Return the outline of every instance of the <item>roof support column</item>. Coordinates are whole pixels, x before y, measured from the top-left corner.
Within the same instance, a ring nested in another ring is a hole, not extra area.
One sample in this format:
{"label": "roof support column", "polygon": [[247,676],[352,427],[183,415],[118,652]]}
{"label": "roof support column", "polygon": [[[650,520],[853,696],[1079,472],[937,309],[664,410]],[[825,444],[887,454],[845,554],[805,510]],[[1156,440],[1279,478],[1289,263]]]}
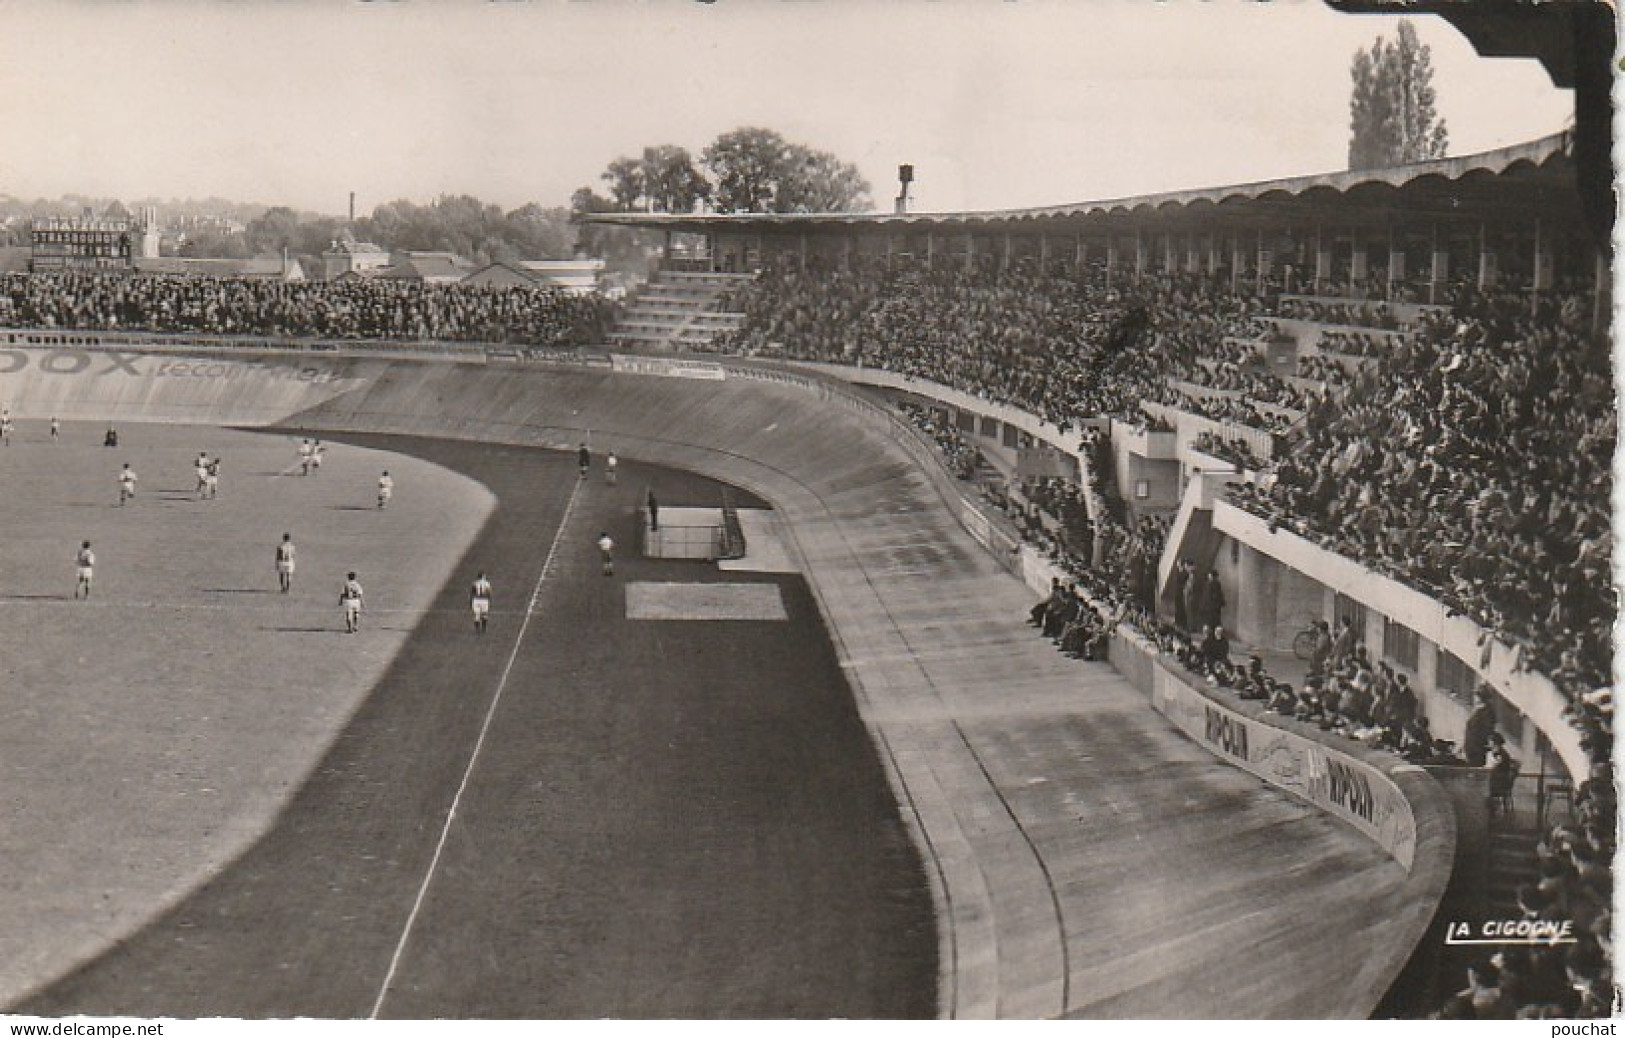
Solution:
{"label": "roof support column", "polygon": [[1147,249],[1141,229],[1136,226],[1135,235],[1135,274],[1142,277],[1145,272],[1147,261]]}
{"label": "roof support column", "polygon": [[1111,288],[1114,274],[1120,259],[1116,236],[1108,232],[1106,243],[1106,277],[1105,281],[1107,289]]}
{"label": "roof support column", "polygon": [[1324,237],[1322,227],[1317,223],[1316,232],[1316,255],[1315,260],[1314,293],[1318,295],[1322,292],[1326,282],[1332,279],[1333,256],[1332,243]]}
{"label": "roof support column", "polygon": [[1233,294],[1239,293],[1239,281],[1245,258],[1242,248],[1240,232],[1232,234],[1231,241],[1230,287]]}
{"label": "roof support column", "polygon": [[1263,229],[1257,231],[1256,248],[1255,290],[1258,295],[1264,295],[1266,273],[1272,269],[1272,263],[1273,257],[1266,251]]}
{"label": "roof support column", "polygon": [[1041,232],[1039,237],[1040,271],[1042,275],[1047,275],[1050,256],[1050,251],[1049,238],[1046,232]]}
{"label": "roof support column", "polygon": [[1366,243],[1361,236],[1359,228],[1355,227],[1351,233],[1351,246],[1350,279],[1353,290],[1362,298],[1367,298],[1369,273],[1369,251]]}
{"label": "roof support column", "polygon": [[[1284,230],[1289,247],[1282,264],[1284,292],[1302,292],[1302,286],[1299,281],[1303,265],[1301,261],[1303,242],[1299,241],[1292,227],[1289,223]],[[1272,271],[1273,269],[1274,250],[1272,247]]]}
{"label": "roof support column", "polygon": [[1432,240],[1431,273],[1429,289],[1429,303],[1438,303],[1440,293],[1449,276],[1449,262],[1448,239],[1441,242],[1437,221],[1432,224]]}
{"label": "roof support column", "polygon": [[1493,287],[1498,277],[1498,253],[1490,244],[1486,225],[1481,223],[1479,239],[1479,259],[1477,285],[1480,291],[1487,291]]}
{"label": "roof support column", "polygon": [[843,236],[842,243],[842,248],[841,261],[843,271],[850,272],[852,267],[851,259],[853,242],[855,231],[850,230]]}
{"label": "roof support column", "polygon": [[1009,231],[1006,231],[1003,236],[1003,245],[1000,263],[1000,273],[1007,273],[1011,265],[1012,253],[1012,237]]}
{"label": "roof support column", "polygon": [[925,236],[926,268],[929,272],[933,267],[934,261],[934,233],[928,229]]}
{"label": "roof support column", "polygon": [[975,252],[975,240],[974,233],[967,231],[965,237],[965,268],[966,273],[973,273],[975,268],[974,258]]}
{"label": "roof support column", "polygon": [[1164,275],[1176,275],[1179,271],[1176,244],[1174,235],[1170,232],[1166,232],[1163,237],[1163,254],[1162,271]]}
{"label": "roof support column", "polygon": [[1555,272],[1555,243],[1551,240],[1554,236],[1545,229],[1538,217],[1535,222],[1535,236],[1533,274],[1533,289],[1537,292],[1549,291],[1553,287]]}
{"label": "roof support column", "polygon": [[802,273],[806,273],[808,262],[808,239],[806,233],[802,232],[799,236],[799,253],[800,269]]}
{"label": "roof support column", "polygon": [[885,240],[885,268],[889,273],[892,269],[893,264],[894,240],[894,236],[888,232],[883,232]]}
{"label": "roof support column", "polygon": [[1396,285],[1402,284],[1406,276],[1405,267],[1405,252],[1395,240],[1392,223],[1388,228],[1388,267],[1386,293],[1385,298],[1390,301],[1394,300],[1396,292]]}

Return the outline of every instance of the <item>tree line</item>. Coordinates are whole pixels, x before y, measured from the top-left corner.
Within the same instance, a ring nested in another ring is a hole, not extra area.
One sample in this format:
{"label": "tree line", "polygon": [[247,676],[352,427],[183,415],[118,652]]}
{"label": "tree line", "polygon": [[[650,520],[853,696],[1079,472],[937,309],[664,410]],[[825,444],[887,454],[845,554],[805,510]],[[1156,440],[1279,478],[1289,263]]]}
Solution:
{"label": "tree line", "polygon": [[623,156],[612,161],[600,176],[607,189],[607,196],[585,186],[575,191],[570,204],[575,213],[644,211],[688,214],[702,207],[720,213],[860,212],[871,207],[870,186],[855,166],[826,151],[790,141],[775,131],[759,127],[742,127],[723,134],[703,150],[697,159],[682,146],[667,144],[645,147],[639,157]]}

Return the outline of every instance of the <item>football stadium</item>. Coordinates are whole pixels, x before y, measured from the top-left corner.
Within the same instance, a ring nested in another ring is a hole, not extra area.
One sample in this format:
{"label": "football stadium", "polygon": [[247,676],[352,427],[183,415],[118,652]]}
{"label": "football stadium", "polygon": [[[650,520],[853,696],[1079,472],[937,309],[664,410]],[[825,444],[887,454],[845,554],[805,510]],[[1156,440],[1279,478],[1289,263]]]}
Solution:
{"label": "football stadium", "polygon": [[341,276],[303,279],[140,266],[128,256],[143,219],[124,212],[38,224],[30,270],[0,274],[0,479],[4,819],[0,1007],[20,1017],[510,1019],[1594,1018],[1612,1015],[1613,727],[1611,228],[1588,187],[1599,149],[1585,118],[1561,132],[1489,151],[1398,165],[1018,209],[912,213],[906,166],[894,212],[600,212],[584,223],[657,243],[659,269],[624,298],[537,282],[516,265],[475,282],[376,275],[352,264]]}

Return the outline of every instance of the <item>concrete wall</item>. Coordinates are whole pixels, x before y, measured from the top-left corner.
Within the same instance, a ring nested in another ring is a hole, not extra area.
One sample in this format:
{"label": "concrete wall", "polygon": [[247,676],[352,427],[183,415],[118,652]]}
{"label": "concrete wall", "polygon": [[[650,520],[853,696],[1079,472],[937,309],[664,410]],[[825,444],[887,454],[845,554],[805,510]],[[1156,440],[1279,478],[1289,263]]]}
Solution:
{"label": "concrete wall", "polygon": [[150,355],[71,346],[55,348],[0,348],[0,396],[17,420],[76,419],[181,422],[240,425],[267,425],[335,397],[359,385],[350,362],[336,359],[245,354],[228,358]]}
{"label": "concrete wall", "polygon": [[1377,654],[1382,648],[1384,617],[1390,618],[1416,632],[1421,642],[1418,659],[1428,654],[1429,645],[1443,647],[1475,669],[1479,676],[1544,733],[1574,779],[1582,779],[1589,771],[1589,762],[1579,743],[1579,734],[1563,715],[1568,702],[1546,676],[1519,668],[1517,650],[1492,637],[1469,618],[1452,613],[1443,603],[1332,551],[1287,528],[1279,527],[1221,500],[1214,507],[1214,525],[1234,539],[1250,545],[1325,589],[1324,594],[1341,593],[1367,608],[1366,644]]}

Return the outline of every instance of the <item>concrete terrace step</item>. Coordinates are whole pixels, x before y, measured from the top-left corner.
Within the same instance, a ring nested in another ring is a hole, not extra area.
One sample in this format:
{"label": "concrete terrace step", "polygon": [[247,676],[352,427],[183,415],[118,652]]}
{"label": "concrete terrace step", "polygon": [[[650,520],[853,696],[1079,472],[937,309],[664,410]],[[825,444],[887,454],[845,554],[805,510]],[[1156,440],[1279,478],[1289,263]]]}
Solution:
{"label": "concrete terrace step", "polygon": [[704,283],[722,285],[734,285],[751,282],[755,279],[754,275],[746,273],[679,271],[666,270],[661,272],[659,276],[660,280],[670,283]]}
{"label": "concrete terrace step", "polygon": [[640,302],[627,307],[624,313],[629,316],[641,319],[655,319],[664,318],[685,319],[707,311],[697,311],[693,308],[665,305],[650,305]]}
{"label": "concrete terrace step", "polygon": [[738,328],[743,322],[744,314],[715,309],[726,292],[752,280],[750,275],[673,272],[664,272],[640,290],[607,338],[613,342],[666,345],[676,342],[689,347],[707,345],[716,334]]}
{"label": "concrete terrace step", "polygon": [[715,297],[723,294],[726,290],[720,287],[704,285],[672,285],[657,281],[647,283],[639,288],[636,295],[637,299],[654,298],[677,300],[689,300]]}
{"label": "concrete terrace step", "polygon": [[689,313],[651,313],[633,310],[623,314],[619,327],[639,326],[644,327],[679,327],[687,325],[728,328],[736,327],[744,321],[743,314],[708,311]]}

